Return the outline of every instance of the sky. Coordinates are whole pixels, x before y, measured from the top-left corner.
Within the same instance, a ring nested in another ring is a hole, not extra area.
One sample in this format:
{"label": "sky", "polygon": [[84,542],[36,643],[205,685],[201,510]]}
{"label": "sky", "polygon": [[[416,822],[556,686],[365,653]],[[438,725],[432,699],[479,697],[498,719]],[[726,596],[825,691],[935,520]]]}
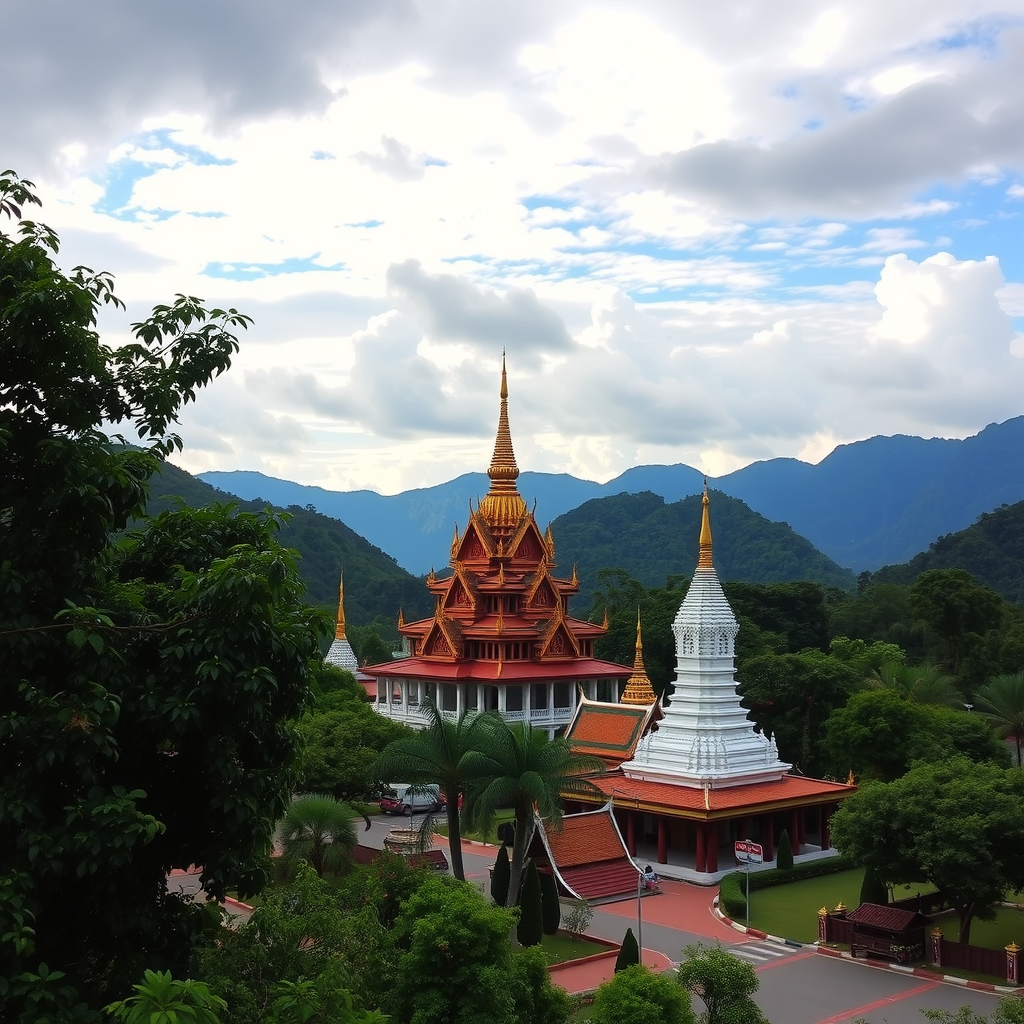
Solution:
{"label": "sky", "polygon": [[112,271],[128,311],[102,317],[105,340],[120,345],[151,306],[184,292],[253,316],[233,366],[182,413],[180,465],[191,471],[246,469],[326,488],[394,493],[487,468],[495,434],[502,351],[507,354],[512,434],[520,467],[606,481],[634,465],[685,463],[715,476],[779,455],[817,462],[839,444],[881,434],[964,437],[1024,411],[1024,0],[845,0],[841,2],[481,0],[182,0],[171,6],[127,0],[32,0],[0,37],[0,162],[35,182],[45,205],[37,216],[60,232],[62,263]]}

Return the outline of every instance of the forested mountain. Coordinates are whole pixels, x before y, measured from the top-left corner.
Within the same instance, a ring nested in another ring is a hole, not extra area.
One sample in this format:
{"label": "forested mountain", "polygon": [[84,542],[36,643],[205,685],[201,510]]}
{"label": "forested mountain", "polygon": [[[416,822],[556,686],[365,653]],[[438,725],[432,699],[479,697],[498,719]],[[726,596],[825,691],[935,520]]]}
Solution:
{"label": "forested mountain", "polygon": [[[1016,417],[963,440],[930,439],[902,436],[873,438],[840,446],[816,466],[793,459],[775,459],[757,463],[711,482],[718,490],[741,500],[770,520],[787,523],[835,562],[858,572],[912,557],[939,536],[969,526],[981,513],[1024,498],[1024,417]],[[368,491],[338,492],[293,483],[250,472],[209,472],[201,479],[248,499],[263,498],[280,507],[310,505],[349,524],[357,532],[388,551],[406,568],[419,574],[446,564],[453,527],[465,522],[469,500],[479,500],[489,488],[485,473],[465,474],[447,483],[387,496]],[[536,515],[542,526],[591,499],[650,490],[670,503],[702,491],[702,474],[685,465],[635,467],[603,485],[562,474],[522,473],[518,487],[528,503],[537,502]]]}
{"label": "forested mountain", "polygon": [[[664,586],[668,577],[690,578],[696,565],[701,518],[701,498],[695,495],[667,505],[662,497],[648,491],[638,494],[624,494],[590,500],[551,523],[561,574],[566,575],[575,562],[580,576],[580,611],[589,606],[590,596],[599,584],[598,571],[607,568],[621,569],[645,586]],[[852,572],[837,565],[783,523],[772,523],[737,499],[712,490],[711,509],[715,564],[721,579],[765,584],[805,580],[850,590],[855,582]]]}
{"label": "forested mountain", "polygon": [[[282,525],[279,535],[281,543],[300,552],[298,568],[307,586],[307,599],[311,604],[336,608],[340,571],[345,572],[345,601],[347,617],[354,624],[365,625],[381,617],[393,624],[401,607],[408,619],[429,615],[434,605],[422,581],[398,566],[390,555],[371,544],[337,519],[294,505],[286,509],[290,518]],[[149,510],[154,516],[180,499],[188,507],[199,507],[213,502],[237,504],[243,510],[252,511],[266,507],[265,501],[245,501],[211,485],[166,462],[152,482]]]}
{"label": "forested mountain", "polygon": [[981,514],[976,523],[964,530],[941,537],[907,563],[885,566],[872,575],[872,582],[910,584],[929,569],[960,568],[967,570],[979,581],[1015,604],[1024,605],[1024,501]]}

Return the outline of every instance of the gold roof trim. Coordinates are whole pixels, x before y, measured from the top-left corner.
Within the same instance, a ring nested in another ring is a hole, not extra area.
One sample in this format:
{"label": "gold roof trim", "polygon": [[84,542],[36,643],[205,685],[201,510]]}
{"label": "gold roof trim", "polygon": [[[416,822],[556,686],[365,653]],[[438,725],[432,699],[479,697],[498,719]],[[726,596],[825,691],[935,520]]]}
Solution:
{"label": "gold roof trim", "polygon": [[713,568],[712,553],[712,537],[709,510],[709,499],[707,481],[705,476],[704,483],[704,489],[702,499],[702,517],[699,544],[699,552],[698,567]]}
{"label": "gold roof trim", "polygon": [[651,705],[655,703],[656,697],[644,667],[640,611],[638,607],[637,628],[633,673],[629,678],[620,703],[634,705]]}
{"label": "gold roof trim", "polygon": [[505,357],[503,352],[501,377],[499,418],[494,449],[488,473],[491,483],[488,493],[480,503],[479,512],[491,527],[515,527],[527,510],[525,502],[517,491],[516,482],[519,474],[511,439],[507,407],[508,391]]}
{"label": "gold roof trim", "polygon": [[346,640],[346,625],[344,607],[343,572],[340,578],[338,607],[336,623],[336,629],[335,640]]}

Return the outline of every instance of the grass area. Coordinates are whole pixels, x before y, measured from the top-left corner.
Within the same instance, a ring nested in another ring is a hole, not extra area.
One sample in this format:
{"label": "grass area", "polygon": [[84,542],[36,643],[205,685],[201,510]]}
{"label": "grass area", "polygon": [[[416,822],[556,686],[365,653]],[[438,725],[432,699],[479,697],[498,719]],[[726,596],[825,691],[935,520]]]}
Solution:
{"label": "grass area", "polygon": [[[1024,945],[1024,911],[1003,907],[999,907],[995,921],[983,921],[975,918],[971,925],[970,938],[972,944],[993,949],[1001,949],[1013,941],[1020,945]],[[959,918],[954,912],[936,918],[936,924],[941,928],[946,939],[958,942],[959,928]]]}
{"label": "grass area", "polygon": [[549,965],[570,961],[609,951],[610,947],[584,939],[577,940],[564,933],[558,933],[554,935],[544,935],[541,944],[546,956]]}
{"label": "grass area", "polygon": [[[496,830],[502,823],[514,821],[514,810],[509,809],[498,812],[491,828],[485,833],[474,831],[462,831],[462,838],[497,845],[498,841]],[[447,824],[442,815],[438,817],[434,830],[439,834],[447,836],[448,832]]]}

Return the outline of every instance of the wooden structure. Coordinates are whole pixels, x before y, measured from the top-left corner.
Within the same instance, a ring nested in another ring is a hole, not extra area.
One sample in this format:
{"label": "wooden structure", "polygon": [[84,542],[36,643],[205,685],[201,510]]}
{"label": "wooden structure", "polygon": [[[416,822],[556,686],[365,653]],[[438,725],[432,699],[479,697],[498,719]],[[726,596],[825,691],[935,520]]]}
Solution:
{"label": "wooden structure", "polygon": [[899,963],[913,962],[925,959],[925,929],[932,923],[931,919],[917,912],[886,905],[864,903],[846,916],[852,927],[850,939],[851,951],[854,957],[861,953],[867,956],[877,956]]}

